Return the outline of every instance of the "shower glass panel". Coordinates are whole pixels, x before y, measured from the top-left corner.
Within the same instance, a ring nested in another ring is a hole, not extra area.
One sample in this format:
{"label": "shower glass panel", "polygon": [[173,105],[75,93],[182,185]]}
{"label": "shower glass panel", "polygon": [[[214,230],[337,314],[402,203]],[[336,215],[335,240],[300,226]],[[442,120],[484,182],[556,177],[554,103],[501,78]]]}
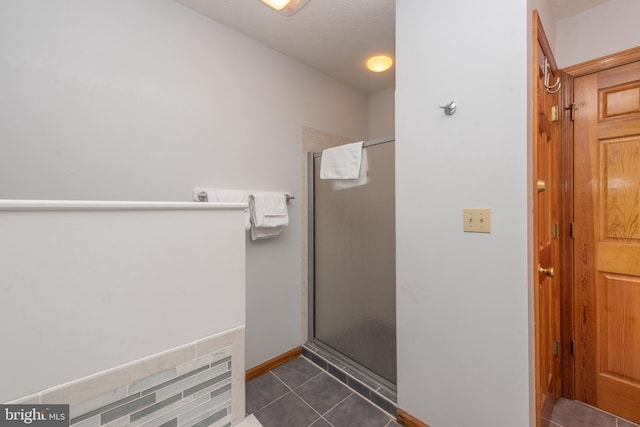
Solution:
{"label": "shower glass panel", "polygon": [[391,141],[364,147],[363,158],[368,166],[368,182],[364,185],[345,188],[340,180],[321,180],[319,176],[321,157],[314,158],[314,185],[313,189],[314,211],[314,338],[395,385],[396,383],[395,247],[395,142]]}

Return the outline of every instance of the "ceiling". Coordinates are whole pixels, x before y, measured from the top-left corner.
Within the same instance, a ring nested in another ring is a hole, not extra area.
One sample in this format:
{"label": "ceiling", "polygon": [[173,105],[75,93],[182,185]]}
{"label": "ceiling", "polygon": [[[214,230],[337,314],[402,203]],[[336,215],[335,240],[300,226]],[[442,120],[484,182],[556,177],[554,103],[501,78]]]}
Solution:
{"label": "ceiling", "polygon": [[382,53],[395,57],[395,0],[311,0],[296,14],[286,17],[272,10],[257,0],[175,0],[180,3],[256,40],[280,52],[366,93],[370,93],[395,86],[395,67],[384,73],[374,73],[367,70],[365,64],[367,57]]}
{"label": "ceiling", "polygon": [[[311,0],[295,15],[286,17],[270,9],[257,0],[175,0],[183,5],[256,40],[282,53],[366,93],[372,93],[395,85],[395,66],[385,73],[372,73],[365,68],[366,58],[375,54],[387,54],[395,59],[395,12],[396,0]],[[552,11],[557,20],[579,13],[610,0],[549,0]]]}

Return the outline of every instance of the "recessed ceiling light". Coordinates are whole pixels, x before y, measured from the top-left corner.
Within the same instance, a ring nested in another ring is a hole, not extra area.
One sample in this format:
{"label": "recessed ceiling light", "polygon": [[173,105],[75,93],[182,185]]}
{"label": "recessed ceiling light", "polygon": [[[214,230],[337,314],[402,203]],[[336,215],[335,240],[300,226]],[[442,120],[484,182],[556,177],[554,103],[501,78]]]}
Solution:
{"label": "recessed ceiling light", "polygon": [[386,71],[391,68],[393,64],[393,60],[389,56],[383,55],[380,55],[371,57],[367,61],[367,67],[370,71],[377,72],[382,72]]}
{"label": "recessed ceiling light", "polygon": [[291,0],[260,0],[264,3],[273,9],[279,11],[281,10],[291,2]]}
{"label": "recessed ceiling light", "polygon": [[275,10],[286,16],[290,16],[299,11],[310,0],[259,0],[266,5]]}

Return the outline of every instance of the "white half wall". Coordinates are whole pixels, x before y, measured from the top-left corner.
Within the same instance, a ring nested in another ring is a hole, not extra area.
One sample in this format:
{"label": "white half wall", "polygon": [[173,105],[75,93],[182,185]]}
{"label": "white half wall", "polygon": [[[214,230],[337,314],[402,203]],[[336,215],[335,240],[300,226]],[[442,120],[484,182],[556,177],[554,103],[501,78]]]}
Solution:
{"label": "white half wall", "polygon": [[[0,198],[29,199],[130,200],[189,200],[195,186],[259,190],[287,190],[296,193],[300,187],[300,146],[303,125],[359,139],[368,137],[368,96],[311,69],[170,0],[66,0],[62,2],[3,0],[0,8]],[[247,367],[253,366],[300,345],[300,199],[289,205],[291,224],[277,239],[247,244]]]}
{"label": "white half wall", "polygon": [[3,262],[0,290],[0,323],[7,328],[3,333],[3,350],[0,355],[0,403],[12,400],[191,343],[204,338],[245,326],[245,243],[243,234],[244,206],[186,203],[159,204],[139,203],[16,203],[2,200],[0,204],[0,258]]}
{"label": "white half wall", "polygon": [[640,46],[640,26],[637,21],[640,16],[640,3],[636,0],[611,0],[596,7],[574,16],[559,20],[556,24],[556,57],[559,67],[566,67],[635,47]]}
{"label": "white half wall", "polygon": [[[527,31],[529,16],[526,3],[507,0],[436,2],[397,0],[396,145],[398,378],[399,407],[433,427],[528,426],[530,418],[528,315],[527,142]],[[463,207],[491,208],[491,234],[463,233]],[[439,106],[453,100],[459,107],[454,116],[446,116]]]}

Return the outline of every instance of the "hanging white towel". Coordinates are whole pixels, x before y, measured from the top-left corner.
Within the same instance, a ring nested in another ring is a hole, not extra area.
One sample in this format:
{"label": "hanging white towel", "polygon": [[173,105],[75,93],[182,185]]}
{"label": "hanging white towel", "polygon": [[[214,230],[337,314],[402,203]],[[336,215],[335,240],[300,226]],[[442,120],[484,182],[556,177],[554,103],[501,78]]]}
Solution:
{"label": "hanging white towel", "polygon": [[275,237],[280,234],[280,233],[284,227],[266,228],[258,228],[251,226],[251,239],[254,240],[266,239]]}
{"label": "hanging white towel", "polygon": [[354,179],[336,179],[332,181],[333,189],[336,190],[342,190],[346,189],[360,186],[368,184],[368,163],[367,150],[363,148],[362,154],[360,170],[358,178]]}
{"label": "hanging white towel", "polygon": [[282,231],[283,227],[289,225],[289,220],[286,199],[286,193],[278,192],[253,192],[249,198],[249,209],[251,220],[251,236],[253,240],[274,237]]}
{"label": "hanging white towel", "polygon": [[320,171],[320,179],[358,179],[360,174],[362,155],[363,141],[347,144],[323,150],[322,155]]}

